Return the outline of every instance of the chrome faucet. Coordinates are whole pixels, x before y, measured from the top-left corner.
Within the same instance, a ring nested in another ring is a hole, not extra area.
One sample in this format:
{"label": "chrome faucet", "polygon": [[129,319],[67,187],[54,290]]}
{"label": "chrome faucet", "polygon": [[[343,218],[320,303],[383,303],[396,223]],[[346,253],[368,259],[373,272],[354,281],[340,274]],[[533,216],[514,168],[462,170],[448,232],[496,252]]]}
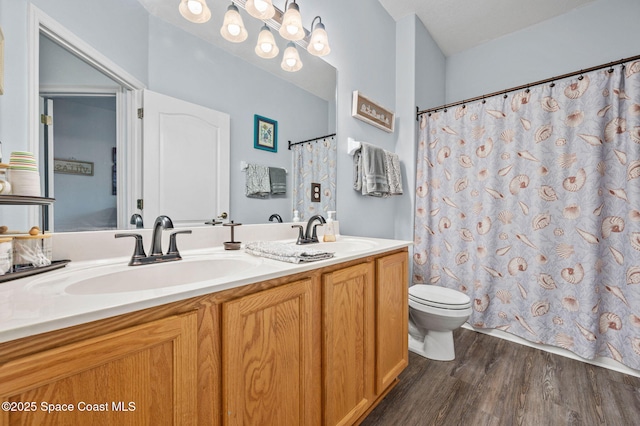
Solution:
{"label": "chrome faucet", "polygon": [[136,243],[134,253],[129,263],[130,266],[134,266],[178,260],[182,258],[177,248],[177,234],[192,234],[191,230],[176,231],[170,234],[170,238],[169,249],[165,255],[162,251],[162,230],[167,229],[173,229],[173,224],[170,218],[162,215],[157,217],[154,223],[151,245],[151,253],[147,256],[144,251],[142,237],[140,234],[115,234],[115,238],[132,237],[136,239]]}
{"label": "chrome faucet", "polygon": [[137,213],[135,213],[131,216],[130,223],[132,225],[136,225],[136,229],[140,229],[143,228],[143,219],[141,215]]}
{"label": "chrome faucet", "polygon": [[[317,243],[319,242],[316,230],[317,226],[321,226],[327,222],[322,215],[314,215],[308,220],[306,228],[306,232],[303,234],[302,228],[303,229],[302,225],[292,225],[292,228],[299,228],[299,235],[296,244],[301,245],[299,244]],[[321,223],[313,225],[316,220]]]}
{"label": "chrome faucet", "polygon": [[272,214],[269,218],[268,220],[271,222],[275,219],[277,222],[281,223],[283,222],[282,217],[278,214]]}
{"label": "chrome faucet", "polygon": [[173,224],[171,220],[168,216],[161,215],[157,217],[154,223],[151,244],[151,249],[150,256],[157,256],[163,254],[162,249],[162,230],[167,229],[173,229]]}

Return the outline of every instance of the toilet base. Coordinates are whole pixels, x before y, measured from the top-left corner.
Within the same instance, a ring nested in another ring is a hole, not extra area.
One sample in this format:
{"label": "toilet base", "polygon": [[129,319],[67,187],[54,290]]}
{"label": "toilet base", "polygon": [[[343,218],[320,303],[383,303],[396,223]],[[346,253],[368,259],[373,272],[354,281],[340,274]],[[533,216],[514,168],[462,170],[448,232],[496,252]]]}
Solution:
{"label": "toilet base", "polygon": [[452,331],[427,331],[424,340],[422,341],[409,334],[409,350],[428,359],[442,361],[450,361],[455,359],[455,352],[454,348],[453,335]]}

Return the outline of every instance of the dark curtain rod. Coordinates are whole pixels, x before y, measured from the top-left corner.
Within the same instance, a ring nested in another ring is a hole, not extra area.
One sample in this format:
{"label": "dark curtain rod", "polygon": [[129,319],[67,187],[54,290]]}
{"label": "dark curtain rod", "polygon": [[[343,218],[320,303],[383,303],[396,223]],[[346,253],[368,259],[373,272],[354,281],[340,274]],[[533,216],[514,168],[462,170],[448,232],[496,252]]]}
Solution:
{"label": "dark curtain rod", "polygon": [[555,81],[593,71],[622,64],[640,59],[640,55],[639,55],[600,65],[574,72],[561,75],[508,89],[499,91],[468,99],[420,111],[418,107],[416,107],[416,119],[417,121],[420,115],[427,113],[435,112],[442,109],[446,110],[447,108],[481,100],[502,94],[506,95],[508,93],[531,88],[531,87],[548,83],[552,83]]}
{"label": "dark curtain rod", "polygon": [[290,151],[292,146],[304,143],[314,142],[319,140],[335,136],[336,134],[337,133],[332,133],[334,134],[331,134],[315,138],[303,141],[293,143],[290,141],[288,141],[288,148]]}

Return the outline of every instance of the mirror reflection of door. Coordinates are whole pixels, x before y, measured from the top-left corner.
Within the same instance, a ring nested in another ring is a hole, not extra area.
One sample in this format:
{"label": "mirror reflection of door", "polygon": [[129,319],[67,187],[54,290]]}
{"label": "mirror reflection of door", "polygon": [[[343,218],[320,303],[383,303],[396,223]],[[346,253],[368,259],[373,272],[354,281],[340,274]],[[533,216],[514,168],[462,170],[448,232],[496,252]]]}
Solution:
{"label": "mirror reflection of door", "polygon": [[116,185],[117,107],[116,94],[121,90],[121,86],[97,70],[76,57],[45,36],[40,35],[40,91],[42,111],[41,120],[43,127],[40,157],[46,171],[42,177],[45,196],[56,198],[55,212],[47,220],[48,228],[59,232],[67,231],[117,229],[117,194]]}
{"label": "mirror reflection of door", "polygon": [[42,156],[46,169],[44,186],[47,196],[56,199],[53,229],[59,232],[83,230],[117,229],[116,152],[116,98],[112,95],[99,96],[88,94],[82,96],[58,94],[54,96],[46,95],[44,104],[48,106],[43,122],[52,129],[44,134],[49,136],[45,142],[47,147]]}

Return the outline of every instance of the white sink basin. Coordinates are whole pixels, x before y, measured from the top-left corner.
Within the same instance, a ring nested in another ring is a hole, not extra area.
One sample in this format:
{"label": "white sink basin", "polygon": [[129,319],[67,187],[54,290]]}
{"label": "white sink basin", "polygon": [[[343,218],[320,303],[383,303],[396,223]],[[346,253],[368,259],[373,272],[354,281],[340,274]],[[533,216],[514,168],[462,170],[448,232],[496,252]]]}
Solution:
{"label": "white sink basin", "polygon": [[40,279],[31,284],[31,290],[55,291],[73,295],[92,295],[142,291],[190,284],[233,276],[239,272],[246,272],[257,267],[263,262],[259,259],[245,258],[226,255],[209,256],[157,264],[130,267],[126,265],[118,264],[99,266],[78,271],[69,271],[65,274],[47,279]]}

